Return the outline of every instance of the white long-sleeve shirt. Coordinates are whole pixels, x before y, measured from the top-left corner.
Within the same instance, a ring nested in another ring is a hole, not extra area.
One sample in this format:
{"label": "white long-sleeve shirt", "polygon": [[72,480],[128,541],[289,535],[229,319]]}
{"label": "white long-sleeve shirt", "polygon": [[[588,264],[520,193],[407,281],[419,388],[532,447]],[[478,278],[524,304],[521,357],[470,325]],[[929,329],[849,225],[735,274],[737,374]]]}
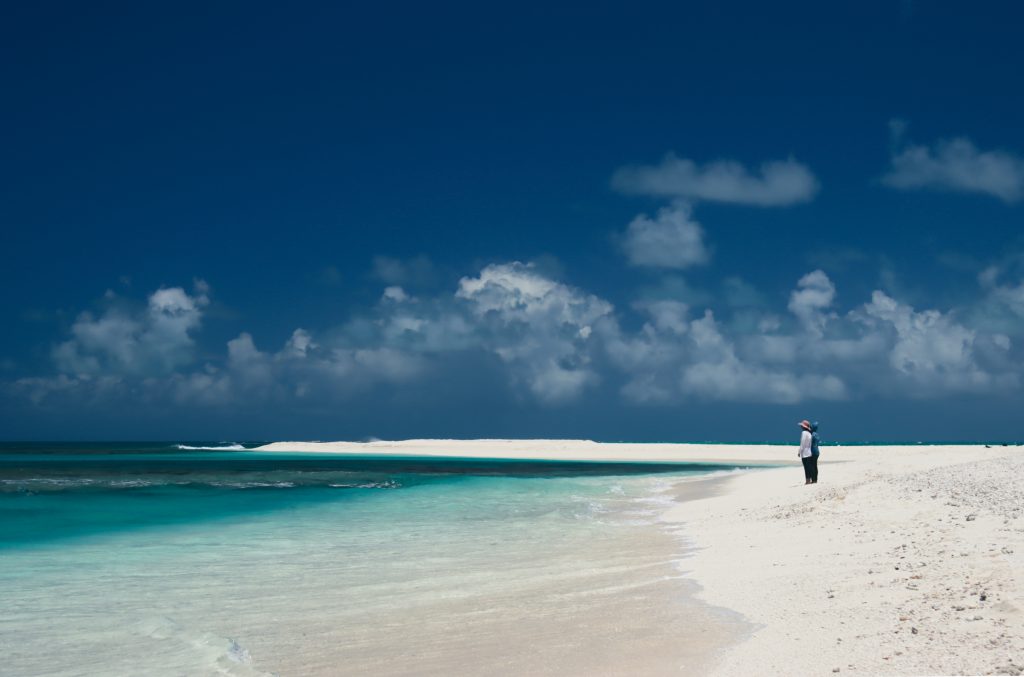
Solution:
{"label": "white long-sleeve shirt", "polygon": [[812,456],[812,436],[810,432],[806,430],[802,430],[799,449],[799,456],[802,458],[806,458]]}

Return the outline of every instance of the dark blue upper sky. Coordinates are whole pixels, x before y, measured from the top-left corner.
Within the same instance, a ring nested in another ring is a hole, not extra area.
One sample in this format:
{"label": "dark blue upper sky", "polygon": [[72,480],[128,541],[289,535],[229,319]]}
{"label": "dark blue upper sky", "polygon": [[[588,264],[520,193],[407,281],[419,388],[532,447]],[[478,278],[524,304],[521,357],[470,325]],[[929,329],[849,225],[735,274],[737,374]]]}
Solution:
{"label": "dark blue upper sky", "polygon": [[1012,2],[943,3],[895,1],[857,3],[327,3],[296,6],[254,2],[183,5],[38,3],[10,9],[0,27],[0,57],[5,65],[0,192],[0,313],[0,436],[10,438],[341,438],[431,436],[581,436],[605,439],[779,439],[792,434],[794,417],[820,417],[836,439],[1024,438],[1015,410],[1023,403],[1024,93],[1018,83],[1024,52],[1018,33],[1024,10]]}

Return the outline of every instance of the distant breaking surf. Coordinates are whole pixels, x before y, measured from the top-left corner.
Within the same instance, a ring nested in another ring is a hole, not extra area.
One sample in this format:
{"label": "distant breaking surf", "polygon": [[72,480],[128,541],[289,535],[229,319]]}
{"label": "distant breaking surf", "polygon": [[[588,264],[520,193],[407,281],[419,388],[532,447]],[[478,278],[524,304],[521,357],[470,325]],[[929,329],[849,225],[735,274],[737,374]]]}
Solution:
{"label": "distant breaking surf", "polygon": [[247,450],[243,445],[235,443],[221,446],[193,446],[181,444],[175,444],[174,447],[180,450],[231,450],[236,451]]}

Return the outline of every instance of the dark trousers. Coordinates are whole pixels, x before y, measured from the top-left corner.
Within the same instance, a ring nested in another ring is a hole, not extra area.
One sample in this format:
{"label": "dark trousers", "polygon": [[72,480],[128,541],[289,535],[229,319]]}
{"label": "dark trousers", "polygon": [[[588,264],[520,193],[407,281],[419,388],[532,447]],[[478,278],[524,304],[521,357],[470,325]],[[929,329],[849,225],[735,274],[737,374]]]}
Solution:
{"label": "dark trousers", "polygon": [[818,472],[817,465],[818,457],[812,455],[813,456],[802,458],[802,461],[805,473],[805,479],[813,483],[816,483],[818,479]]}

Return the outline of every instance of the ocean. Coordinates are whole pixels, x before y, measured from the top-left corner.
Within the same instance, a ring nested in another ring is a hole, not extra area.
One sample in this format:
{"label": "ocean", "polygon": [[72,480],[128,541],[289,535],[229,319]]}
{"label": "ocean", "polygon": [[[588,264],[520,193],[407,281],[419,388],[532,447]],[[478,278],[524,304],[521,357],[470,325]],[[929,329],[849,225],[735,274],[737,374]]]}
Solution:
{"label": "ocean", "polygon": [[641,665],[650,674],[690,672],[738,631],[739,620],[695,602],[685,574],[685,535],[658,517],[695,477],[734,470],[733,466],[495,461],[460,459],[345,457],[331,455],[254,452],[239,444],[93,443],[5,444],[0,452],[0,675],[47,675],[632,674]]}

